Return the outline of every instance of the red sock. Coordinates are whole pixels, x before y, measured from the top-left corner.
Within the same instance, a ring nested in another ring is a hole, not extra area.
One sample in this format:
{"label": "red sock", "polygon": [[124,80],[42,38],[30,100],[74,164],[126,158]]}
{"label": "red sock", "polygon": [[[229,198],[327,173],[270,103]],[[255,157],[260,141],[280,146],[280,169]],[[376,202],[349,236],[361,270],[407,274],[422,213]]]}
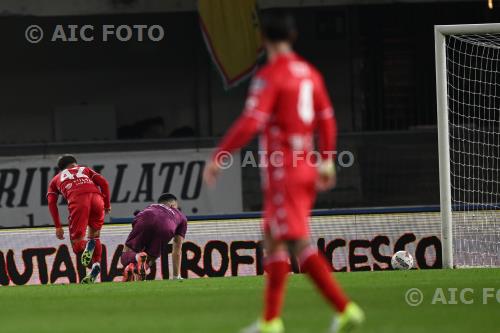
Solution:
{"label": "red sock", "polygon": [[265,267],[266,273],[267,271],[265,293],[265,299],[264,320],[269,321],[279,317],[282,308],[285,288],[287,278],[290,271],[290,266],[288,254],[283,251],[272,255],[266,258]]}
{"label": "red sock", "polygon": [[74,253],[78,255],[80,255],[85,249],[86,243],[84,239],[78,239],[80,240],[72,241],[72,248]]}
{"label": "red sock", "polygon": [[99,263],[101,262],[102,252],[102,245],[100,239],[101,238],[94,238],[95,242],[95,247],[92,259],[92,263]]}
{"label": "red sock", "polygon": [[343,312],[349,301],[338,283],[332,275],[328,264],[324,257],[318,254],[317,250],[311,247],[309,247],[302,252],[299,258],[301,266],[301,270],[309,275],[325,298],[336,308],[338,312]]}

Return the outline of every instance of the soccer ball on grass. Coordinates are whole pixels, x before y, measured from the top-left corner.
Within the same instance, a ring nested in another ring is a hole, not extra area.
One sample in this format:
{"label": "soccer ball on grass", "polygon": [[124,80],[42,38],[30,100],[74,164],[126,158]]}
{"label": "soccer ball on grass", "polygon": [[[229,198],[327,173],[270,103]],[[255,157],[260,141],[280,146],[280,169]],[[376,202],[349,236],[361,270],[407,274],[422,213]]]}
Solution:
{"label": "soccer ball on grass", "polygon": [[391,260],[391,265],[393,269],[400,270],[408,270],[414,267],[414,262],[413,258],[409,252],[405,251],[397,251],[393,256]]}

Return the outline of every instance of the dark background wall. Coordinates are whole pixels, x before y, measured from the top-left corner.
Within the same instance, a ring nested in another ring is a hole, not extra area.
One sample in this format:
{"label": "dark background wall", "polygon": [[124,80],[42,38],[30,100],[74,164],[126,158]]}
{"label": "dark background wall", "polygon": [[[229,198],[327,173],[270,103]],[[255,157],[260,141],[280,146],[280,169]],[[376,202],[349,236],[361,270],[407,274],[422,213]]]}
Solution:
{"label": "dark background wall", "polygon": [[[248,82],[226,92],[208,54],[199,30],[197,12],[57,17],[0,17],[0,37],[3,45],[0,54],[0,144],[49,144],[56,141],[97,140],[184,137],[217,137],[223,134],[242,109]],[[480,23],[498,21],[498,10],[489,11],[483,2],[400,4],[353,6],[317,7],[293,9],[301,32],[295,49],[324,72],[328,88],[333,98],[340,127],[339,150],[352,150],[356,160],[353,167],[340,171],[340,182],[337,190],[319,198],[318,207],[335,207],[438,204],[438,184],[433,25],[439,24]],[[166,39],[158,43],[52,43],[28,44],[24,38],[24,29],[31,24],[38,24],[45,28],[60,24],[162,24],[166,30]],[[257,170],[244,170],[245,209],[260,209]],[[95,129],[77,135],[61,134],[59,123],[68,124],[68,118],[77,125],[94,121],[101,124]],[[96,110],[103,110],[103,119],[95,119]]]}

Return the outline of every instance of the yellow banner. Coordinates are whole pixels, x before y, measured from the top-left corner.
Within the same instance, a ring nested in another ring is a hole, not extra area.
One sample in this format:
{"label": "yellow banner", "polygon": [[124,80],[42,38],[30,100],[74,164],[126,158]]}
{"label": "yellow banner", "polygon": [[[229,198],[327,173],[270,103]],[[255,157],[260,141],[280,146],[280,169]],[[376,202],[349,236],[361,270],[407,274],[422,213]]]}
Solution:
{"label": "yellow banner", "polygon": [[262,50],[262,44],[259,24],[256,7],[256,0],[199,0],[199,4],[200,23],[205,42],[214,62],[222,76],[226,89],[237,84],[253,73],[256,66],[258,57]]}

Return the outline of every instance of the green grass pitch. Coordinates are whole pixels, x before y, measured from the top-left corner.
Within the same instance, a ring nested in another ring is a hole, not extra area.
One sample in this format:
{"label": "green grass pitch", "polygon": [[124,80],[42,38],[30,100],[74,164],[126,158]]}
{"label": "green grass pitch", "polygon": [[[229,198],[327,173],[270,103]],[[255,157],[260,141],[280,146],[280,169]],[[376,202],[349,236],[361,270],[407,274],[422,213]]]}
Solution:
{"label": "green grass pitch", "polygon": [[[262,277],[239,277],[241,278],[195,279],[180,281],[154,281],[130,283],[107,283],[92,285],[65,285],[10,287],[0,287],[0,332],[32,333],[85,332],[121,333],[126,332],[182,332],[213,333],[236,332],[242,327],[254,321],[260,315],[263,281]],[[487,297],[488,304],[483,304],[483,288],[500,289],[500,269],[470,269],[464,270],[437,270],[398,272],[393,271],[337,274],[337,278],[352,297],[365,309],[368,319],[361,332],[405,333],[440,332],[500,332],[500,299]],[[290,276],[287,298],[283,316],[288,333],[317,333],[325,332],[330,323],[332,312],[304,275]],[[442,288],[449,302],[450,296],[447,288],[472,288],[474,293],[467,292],[467,301],[473,300],[475,304],[441,304],[430,304],[437,288]],[[424,295],[424,302],[418,307],[409,307],[405,301],[405,293],[410,288],[420,288]]]}

